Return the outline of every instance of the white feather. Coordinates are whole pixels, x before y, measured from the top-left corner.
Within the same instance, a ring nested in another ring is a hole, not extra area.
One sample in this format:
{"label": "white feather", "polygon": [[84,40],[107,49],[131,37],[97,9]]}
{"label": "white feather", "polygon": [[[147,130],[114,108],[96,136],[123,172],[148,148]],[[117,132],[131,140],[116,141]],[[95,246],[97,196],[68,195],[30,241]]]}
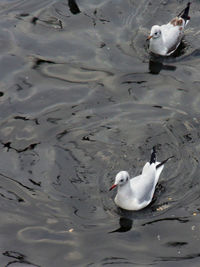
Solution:
{"label": "white feather", "polygon": [[124,209],[129,210],[139,210],[147,206],[152,200],[155,190],[156,185],[159,179],[159,177],[164,167],[164,164],[157,169],[156,170],[156,166],[161,163],[158,162],[150,164],[148,161],[143,167],[142,174],[131,179],[130,178],[128,172],[124,171],[119,172],[116,176],[114,185],[118,185],[118,189],[117,194],[114,201],[115,201],[116,205]]}
{"label": "white feather", "polygon": [[[177,17],[168,23],[161,26],[156,25],[152,26],[151,30],[150,35],[148,38],[150,41],[149,48],[151,52],[164,56],[168,56],[172,54],[178,47],[183,37],[184,31],[185,26],[187,25],[189,21],[189,16],[187,21],[181,17]],[[189,4],[190,6],[189,2],[186,8],[186,9],[181,12],[182,15],[185,11],[187,15],[189,11]]]}

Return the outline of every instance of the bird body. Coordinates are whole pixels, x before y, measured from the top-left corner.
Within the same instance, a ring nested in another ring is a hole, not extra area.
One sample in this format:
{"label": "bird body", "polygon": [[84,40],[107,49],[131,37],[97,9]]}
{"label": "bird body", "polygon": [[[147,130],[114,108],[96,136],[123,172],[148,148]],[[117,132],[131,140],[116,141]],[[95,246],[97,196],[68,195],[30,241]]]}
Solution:
{"label": "bird body", "polygon": [[178,47],[183,37],[184,33],[184,29],[185,27],[188,23],[190,19],[191,18],[187,15],[189,14],[190,3],[188,3],[186,8],[176,17],[173,19],[168,23],[161,26],[157,25],[152,26],[150,34],[148,38],[147,38],[150,42],[149,46],[149,50],[154,53],[160,55],[164,56],[168,56],[172,54]]}
{"label": "bird body", "polygon": [[117,186],[117,193],[114,200],[117,206],[127,210],[139,210],[149,205],[152,200],[155,190],[157,184],[161,173],[164,167],[164,164],[169,158],[161,163],[156,161],[155,152],[155,147],[151,155],[151,160],[144,165],[141,175],[135,177],[130,179],[130,177],[127,171],[121,171],[116,175],[115,179],[115,183],[111,186],[110,191]]}
{"label": "bird body", "polygon": [[[119,187],[118,186],[118,191],[116,196],[115,199],[115,203],[120,207],[124,209],[131,210],[138,210],[142,209],[148,205],[149,205],[153,197],[156,185],[158,181],[160,174],[162,171],[164,166],[161,166],[159,170],[156,170],[156,165],[160,164],[157,162],[150,165],[148,161],[143,168],[142,174],[131,179],[129,179],[129,183],[128,181],[125,186]],[[121,172],[119,174],[121,177]],[[127,175],[129,175],[128,172]]]}

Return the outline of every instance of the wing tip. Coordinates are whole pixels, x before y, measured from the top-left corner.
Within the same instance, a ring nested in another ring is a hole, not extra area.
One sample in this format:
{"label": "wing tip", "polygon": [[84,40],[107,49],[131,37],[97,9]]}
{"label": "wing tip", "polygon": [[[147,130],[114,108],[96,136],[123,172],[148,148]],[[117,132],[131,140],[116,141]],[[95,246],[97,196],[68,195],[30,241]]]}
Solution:
{"label": "wing tip", "polygon": [[192,2],[188,2],[186,8],[181,11],[178,16],[179,17],[180,17],[185,20],[185,22],[189,20],[190,20],[189,11],[191,3]]}
{"label": "wing tip", "polygon": [[169,157],[160,163],[156,166],[156,169],[160,168],[162,165],[163,167],[165,163],[170,159],[175,157],[176,156],[171,156]]}
{"label": "wing tip", "polygon": [[156,162],[156,146],[153,146],[151,152],[150,164],[151,164]]}

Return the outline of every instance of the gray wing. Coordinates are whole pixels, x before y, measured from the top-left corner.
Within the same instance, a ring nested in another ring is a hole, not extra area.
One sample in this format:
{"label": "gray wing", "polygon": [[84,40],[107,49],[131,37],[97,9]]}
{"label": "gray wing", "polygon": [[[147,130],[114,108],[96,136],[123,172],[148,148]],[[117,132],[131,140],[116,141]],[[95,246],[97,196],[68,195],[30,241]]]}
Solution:
{"label": "gray wing", "polygon": [[133,192],[139,203],[141,203],[151,201],[155,189],[156,183],[156,169],[155,164],[152,164],[146,163],[143,169],[142,174],[132,179],[131,180],[131,185]]}
{"label": "gray wing", "polygon": [[170,23],[161,26],[162,35],[164,46],[165,46],[167,50],[167,54],[169,54],[173,52],[179,45],[183,36],[183,27],[181,26],[175,26]]}

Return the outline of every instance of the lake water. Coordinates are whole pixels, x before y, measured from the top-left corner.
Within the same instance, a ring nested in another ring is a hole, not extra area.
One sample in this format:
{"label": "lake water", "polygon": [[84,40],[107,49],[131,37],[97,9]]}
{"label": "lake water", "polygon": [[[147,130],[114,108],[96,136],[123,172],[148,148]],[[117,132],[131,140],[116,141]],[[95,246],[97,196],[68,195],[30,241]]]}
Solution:
{"label": "lake water", "polygon": [[[161,267],[182,266],[200,266],[200,169],[199,165],[200,145],[200,37],[199,24],[200,6],[197,0],[192,1],[190,16],[191,20],[186,30],[183,43],[175,55],[165,59],[153,58],[149,55],[146,38],[152,25],[166,23],[186,6],[186,1],[112,0],[91,1],[55,0],[5,0],[0,2],[0,99],[1,103],[0,122],[0,207],[1,214],[0,229],[1,266],[23,267],[34,266],[46,267],[75,266],[157,266]],[[116,191],[108,191],[118,171],[127,170],[133,176],[139,174],[145,162],[149,160],[151,149],[156,144],[159,161],[175,156],[166,163],[160,178],[155,200],[149,207],[137,212],[128,212],[118,209],[113,202]]]}

